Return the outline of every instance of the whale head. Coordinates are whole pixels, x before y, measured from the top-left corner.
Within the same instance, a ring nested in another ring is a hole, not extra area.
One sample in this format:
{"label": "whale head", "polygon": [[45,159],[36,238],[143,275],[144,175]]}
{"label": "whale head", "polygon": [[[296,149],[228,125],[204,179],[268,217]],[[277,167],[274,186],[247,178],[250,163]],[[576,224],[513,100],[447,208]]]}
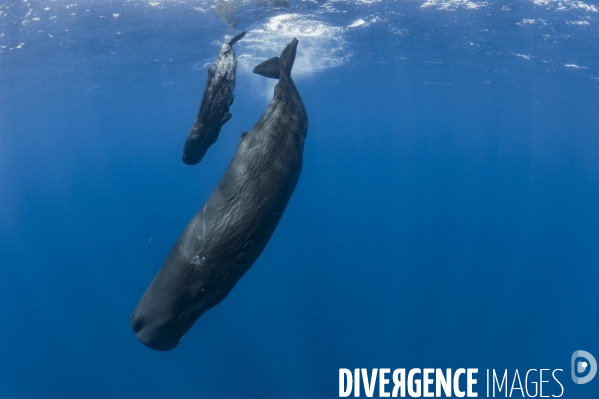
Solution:
{"label": "whale head", "polygon": [[130,319],[131,327],[138,340],[146,346],[152,349],[160,351],[167,351],[176,347],[183,339],[195,320],[191,321],[178,312],[169,312],[166,307],[160,307],[146,310],[143,306],[138,306],[132,314]]}
{"label": "whale head", "polygon": [[147,288],[131,316],[130,322],[131,328],[139,341],[149,348],[160,351],[169,351],[178,345],[195,322],[206,310],[206,301],[210,296],[202,289],[195,289],[191,286],[185,284],[185,280],[190,277],[185,273],[166,273],[161,269]]}

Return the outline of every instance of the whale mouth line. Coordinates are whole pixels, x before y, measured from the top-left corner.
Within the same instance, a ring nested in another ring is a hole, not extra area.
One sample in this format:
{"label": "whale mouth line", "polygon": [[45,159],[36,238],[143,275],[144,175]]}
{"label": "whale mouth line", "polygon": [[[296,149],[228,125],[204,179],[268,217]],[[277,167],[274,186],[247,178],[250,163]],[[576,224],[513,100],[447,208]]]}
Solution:
{"label": "whale mouth line", "polygon": [[167,351],[172,349],[180,343],[187,333],[188,329],[182,334],[179,333],[184,330],[185,320],[181,320],[181,314],[175,318],[171,317],[165,321],[156,321],[155,318],[149,317],[146,313],[135,310],[131,316],[131,328],[137,339],[148,348],[160,351]]}
{"label": "whale mouth line", "polygon": [[181,343],[187,335],[189,333],[187,332],[184,334],[183,335],[179,340],[178,343]]}
{"label": "whale mouth line", "polygon": [[140,342],[147,347],[154,350],[161,351],[168,351],[176,347],[180,343],[187,333],[184,334],[181,338],[172,340],[163,340],[162,334],[156,336],[145,334],[140,334],[139,332],[134,334]]}

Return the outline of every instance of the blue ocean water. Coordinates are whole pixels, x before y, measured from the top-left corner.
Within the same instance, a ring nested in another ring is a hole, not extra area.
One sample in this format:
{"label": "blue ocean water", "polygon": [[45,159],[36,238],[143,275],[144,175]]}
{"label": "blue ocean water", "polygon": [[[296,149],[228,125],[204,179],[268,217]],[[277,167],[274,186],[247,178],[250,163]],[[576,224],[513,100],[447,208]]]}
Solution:
{"label": "blue ocean water", "polygon": [[[557,369],[566,398],[598,398],[599,380],[576,386],[570,377],[570,355],[579,348],[599,356],[597,297],[599,270],[599,5],[589,1],[549,0],[491,2],[474,0],[146,1],[3,0],[0,9],[0,398],[312,398],[339,397],[339,368],[479,368],[479,397],[485,397],[485,370]],[[293,76],[310,116],[303,172],[282,220],[262,256],[223,302],[202,316],[179,346],[170,352],[154,352],[139,343],[129,328],[130,314],[187,222],[211,194],[234,153],[240,133],[250,129],[268,105],[275,82],[250,73],[254,65],[277,54],[295,36],[300,40]],[[201,164],[191,168],[180,161],[183,144],[197,112],[208,70],[224,40],[242,30],[249,32],[234,48],[239,59],[233,116]],[[559,386],[549,377],[548,394],[559,394]]]}

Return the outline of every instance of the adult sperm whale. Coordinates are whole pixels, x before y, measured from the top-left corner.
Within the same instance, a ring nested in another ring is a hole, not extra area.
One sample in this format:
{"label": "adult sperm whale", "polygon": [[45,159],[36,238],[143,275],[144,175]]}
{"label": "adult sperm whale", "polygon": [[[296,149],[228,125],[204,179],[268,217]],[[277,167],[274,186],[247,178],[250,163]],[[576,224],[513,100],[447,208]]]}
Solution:
{"label": "adult sperm whale", "polygon": [[306,110],[291,76],[298,41],[294,38],[281,54],[257,66],[253,72],[278,79],[273,98],[265,112],[250,132],[242,134],[235,154],[218,185],[206,203],[187,225],[162,266],[146,290],[131,317],[131,326],[138,339],[148,347],[158,350],[170,350],[176,346],[198,318],[205,312],[223,300],[262,253],[278,224],[298,181],[302,166],[304,142],[307,132],[308,122]]}
{"label": "adult sperm whale", "polygon": [[203,158],[210,146],[217,141],[221,128],[232,116],[229,112],[230,107],[233,102],[234,97],[233,93],[236,85],[236,73],[237,61],[232,46],[247,33],[243,31],[222,45],[219,56],[213,65],[209,69],[205,88],[199,111],[185,143],[182,156],[183,162],[189,165],[198,164]]}

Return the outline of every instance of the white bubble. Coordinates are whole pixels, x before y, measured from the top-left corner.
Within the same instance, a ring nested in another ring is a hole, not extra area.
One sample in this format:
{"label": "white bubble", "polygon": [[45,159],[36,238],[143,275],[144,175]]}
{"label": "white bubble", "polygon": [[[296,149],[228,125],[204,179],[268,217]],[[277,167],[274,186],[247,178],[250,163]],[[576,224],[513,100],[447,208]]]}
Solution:
{"label": "white bubble", "polygon": [[285,14],[272,17],[262,25],[250,30],[243,41],[239,43],[240,53],[244,55],[238,57],[241,69],[250,70],[256,65],[269,58],[278,55],[294,36],[299,39],[298,56],[294,65],[293,72],[293,77],[305,76],[325,69],[342,65],[347,61],[350,55],[346,48],[346,43],[343,37],[344,28],[330,24],[313,17],[299,14]]}

